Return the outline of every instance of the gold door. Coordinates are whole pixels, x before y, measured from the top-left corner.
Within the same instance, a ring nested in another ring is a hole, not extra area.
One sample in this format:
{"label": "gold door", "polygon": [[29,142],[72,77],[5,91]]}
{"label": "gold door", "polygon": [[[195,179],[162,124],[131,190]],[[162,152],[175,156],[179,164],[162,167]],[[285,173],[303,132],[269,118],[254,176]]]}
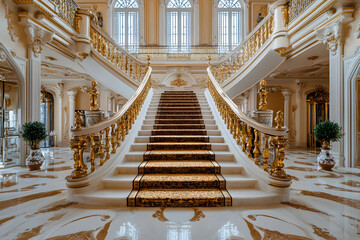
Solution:
{"label": "gold door", "polygon": [[329,119],[329,94],[325,89],[321,88],[318,89],[309,93],[306,98],[307,104],[307,146],[312,148],[315,147],[320,147],[320,143],[315,140],[313,128],[314,129],[318,123],[325,121]]}

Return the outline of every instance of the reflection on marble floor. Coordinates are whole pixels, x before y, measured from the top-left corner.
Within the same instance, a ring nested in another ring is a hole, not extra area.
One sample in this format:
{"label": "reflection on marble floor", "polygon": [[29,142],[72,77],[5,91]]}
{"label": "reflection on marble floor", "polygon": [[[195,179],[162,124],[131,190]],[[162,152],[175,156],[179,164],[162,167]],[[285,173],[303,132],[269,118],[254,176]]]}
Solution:
{"label": "reflection on marble floor", "polygon": [[223,208],[174,209],[168,208],[118,208],[96,207],[66,201],[66,187],[64,178],[71,172],[73,162],[71,153],[68,148],[54,148],[46,154],[47,160],[41,171],[30,172],[25,168],[11,168],[0,171],[0,240],[33,239],[39,240],[46,239],[56,240],[63,239],[80,240],[84,239],[135,240],[190,240],[257,239],[360,239],[360,169],[352,169],[338,168],[332,172],[316,171],[316,152],[297,149],[288,150],[286,163],[287,171],[293,178],[290,201],[265,207]]}

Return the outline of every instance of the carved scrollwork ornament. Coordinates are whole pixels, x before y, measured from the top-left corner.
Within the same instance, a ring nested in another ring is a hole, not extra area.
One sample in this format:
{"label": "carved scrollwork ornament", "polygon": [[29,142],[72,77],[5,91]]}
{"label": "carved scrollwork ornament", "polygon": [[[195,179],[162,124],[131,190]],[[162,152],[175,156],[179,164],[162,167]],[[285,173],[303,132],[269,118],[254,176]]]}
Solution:
{"label": "carved scrollwork ornament", "polygon": [[6,60],[6,54],[4,50],[2,49],[0,49],[0,62],[2,62]]}

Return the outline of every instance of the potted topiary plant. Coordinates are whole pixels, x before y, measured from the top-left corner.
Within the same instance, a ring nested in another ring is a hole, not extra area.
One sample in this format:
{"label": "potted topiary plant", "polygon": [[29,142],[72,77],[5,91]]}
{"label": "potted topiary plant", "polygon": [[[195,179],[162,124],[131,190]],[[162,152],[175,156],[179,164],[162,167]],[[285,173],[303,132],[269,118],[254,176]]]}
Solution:
{"label": "potted topiary plant", "polygon": [[343,136],[342,129],[338,124],[339,123],[328,121],[323,121],[325,122],[321,122],[314,128],[314,132],[315,138],[316,140],[321,142],[321,151],[317,158],[317,161],[320,167],[324,170],[326,170],[331,171],[332,169],[335,165],[335,161],[333,157],[330,153],[331,147],[331,142],[336,142],[340,140]]}
{"label": "potted topiary plant", "polygon": [[29,122],[22,125],[21,137],[26,141],[28,142],[31,148],[29,156],[26,159],[26,164],[30,170],[39,170],[44,161],[45,160],[44,156],[40,150],[40,141],[45,140],[47,136],[46,129],[44,124],[40,122]]}

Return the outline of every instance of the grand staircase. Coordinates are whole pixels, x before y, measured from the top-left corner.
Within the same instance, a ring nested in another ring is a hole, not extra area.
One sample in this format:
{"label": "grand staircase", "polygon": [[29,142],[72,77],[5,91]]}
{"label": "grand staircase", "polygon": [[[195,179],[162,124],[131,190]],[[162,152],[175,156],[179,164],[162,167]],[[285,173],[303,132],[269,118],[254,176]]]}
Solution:
{"label": "grand staircase", "polygon": [[123,159],[119,159],[116,169],[109,175],[102,179],[102,188],[78,195],[77,201],[90,204],[138,207],[209,207],[238,206],[264,204],[270,204],[280,201],[277,193],[261,191],[257,179],[251,178],[239,160],[229,149],[222,132],[219,128],[206,98],[203,92],[181,91],[155,91],[142,125],[129,151],[125,155]]}
{"label": "grand staircase", "polygon": [[192,92],[187,92],[165,91],[161,96],[155,117],[155,121],[151,133],[150,142],[147,146],[147,151],[144,155],[144,160],[139,167],[139,175],[134,179],[133,190],[128,198],[128,206],[163,207],[163,206],[178,207],[204,207],[231,206],[231,198],[229,194],[226,190],[225,180],[221,174],[219,165],[215,160],[214,152],[211,150],[211,146],[207,132],[217,128],[213,126],[206,130],[201,109],[196,94]]}

